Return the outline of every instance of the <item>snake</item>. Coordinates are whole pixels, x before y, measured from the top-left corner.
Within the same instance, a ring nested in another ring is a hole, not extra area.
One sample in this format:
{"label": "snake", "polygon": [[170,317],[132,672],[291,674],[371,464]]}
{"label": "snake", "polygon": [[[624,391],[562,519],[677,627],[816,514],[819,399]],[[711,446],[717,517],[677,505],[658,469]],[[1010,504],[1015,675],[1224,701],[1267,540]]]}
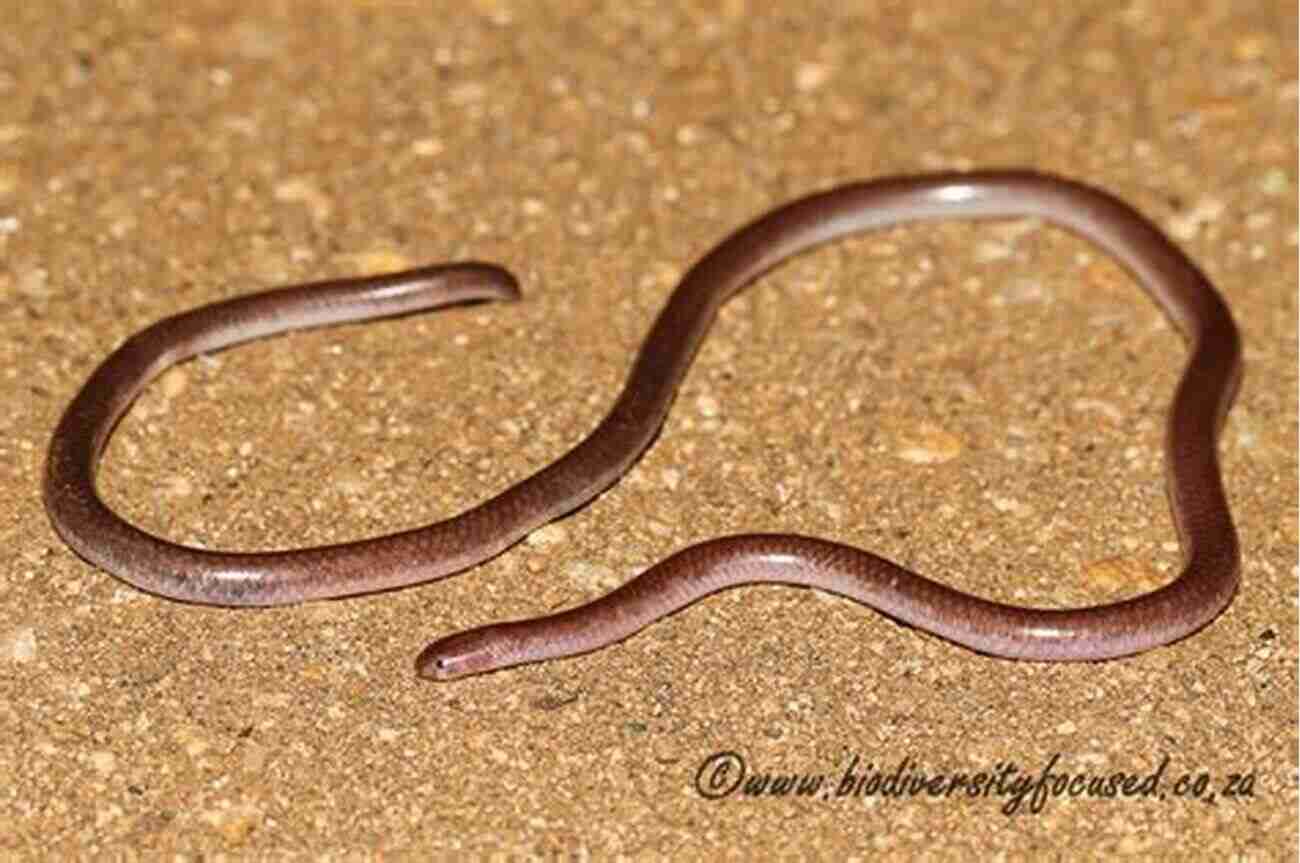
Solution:
{"label": "snake", "polygon": [[129,337],[96,368],[71,400],[50,437],[42,493],[52,528],[78,556],[145,592],[189,603],[223,606],[274,606],[384,591],[442,579],[497,556],[538,528],[580,508],[618,481],[657,437],[685,375],[724,302],[784,260],[842,237],[915,221],[1031,218],[1064,228],[1119,262],[1171,320],[1187,342],[1187,359],[1166,418],[1165,452],[1166,489],[1182,552],[1182,569],[1172,581],[1142,595],[1087,607],[1037,608],[1004,604],[955,589],[862,549],[823,539],[786,533],[740,534],[709,539],[676,552],[605,595],[557,613],[470,628],[436,639],[419,653],[414,668],[421,678],[445,680],[593,651],[618,642],[712,593],[742,585],[772,583],[819,589],[863,604],[894,620],[983,654],[1013,659],[1056,662],[1116,659],[1172,643],[1204,628],[1230,604],[1240,581],[1240,550],[1218,463],[1218,438],[1242,377],[1241,338],[1226,303],[1204,274],[1158,227],[1124,201],[1093,185],[1036,170],[981,170],[888,176],[839,185],[780,205],[735,231],[696,261],[680,280],[640,345],[620,394],[601,422],[568,452],[498,494],[458,514],[425,526],[351,542],[281,550],[242,552],[190,547],[144,532],[115,513],[96,492],[96,467],[117,423],[144,387],[166,368],[195,356],[283,332],[406,314],[452,305],[520,299],[518,281],[499,265],[470,261],[295,285],[222,300],[160,320]]}

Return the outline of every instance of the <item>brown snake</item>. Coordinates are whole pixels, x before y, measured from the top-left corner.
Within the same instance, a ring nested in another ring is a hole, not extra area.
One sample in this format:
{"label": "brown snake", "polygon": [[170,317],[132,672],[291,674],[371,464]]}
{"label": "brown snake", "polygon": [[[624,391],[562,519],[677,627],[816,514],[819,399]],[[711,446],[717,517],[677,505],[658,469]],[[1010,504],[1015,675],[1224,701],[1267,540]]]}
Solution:
{"label": "brown snake", "polygon": [[743,583],[772,582],[816,587],[857,600],[901,621],[988,654],[1035,660],[1091,660],[1127,655],[1182,638],[1207,624],[1230,603],[1239,579],[1239,550],[1219,471],[1215,442],[1239,383],[1241,348],[1231,313],[1207,279],[1156,227],[1115,197],[1077,182],[1022,170],[890,177],[843,186],[779,207],[728,237],[694,265],[679,283],[638,352],[624,389],[603,422],[567,454],[501,493],[461,514],[424,527],[346,544],[247,554],[181,546],[138,530],[104,505],[95,489],[96,464],[116,423],[148,381],[168,366],[199,354],[289,330],[402,314],[461,302],[519,297],[513,277],[487,264],[457,264],[285,288],[215,303],[162,320],[131,337],[98,367],[69,405],[50,441],[44,484],[45,504],[55,529],[80,556],[145,591],[185,601],[228,606],[276,605],[390,589],[443,578],[497,555],[538,527],[582,506],[625,474],[658,432],[684,375],[723,302],[771,268],[808,248],[851,234],[911,221],[957,218],[1039,217],[1088,239],[1122,263],[1179,327],[1189,343],[1189,356],[1168,416],[1166,455],[1169,498],[1184,552],[1184,569],[1173,582],[1139,597],[1086,608],[1051,610],[1011,606],[959,592],[857,548],[795,535],[738,535],[707,541],[676,553],[602,598],[558,614],[477,628],[442,638],[426,647],[416,662],[421,676],[443,679],[592,650],[616,642],[710,593]]}

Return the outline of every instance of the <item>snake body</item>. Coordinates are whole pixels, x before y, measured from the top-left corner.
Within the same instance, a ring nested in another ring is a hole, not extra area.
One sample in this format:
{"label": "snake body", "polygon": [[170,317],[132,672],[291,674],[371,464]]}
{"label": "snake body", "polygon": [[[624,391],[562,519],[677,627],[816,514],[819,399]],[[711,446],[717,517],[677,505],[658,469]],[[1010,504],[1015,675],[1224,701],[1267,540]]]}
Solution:
{"label": "snake body", "polygon": [[847,596],[921,629],[990,655],[1037,660],[1092,660],[1127,655],[1177,640],[1205,626],[1229,604],[1239,581],[1239,549],[1219,470],[1216,440],[1241,378],[1240,340],[1227,305],[1193,263],[1153,224],[1109,193],[1074,181],[1026,170],[889,177],[845,185],[780,206],[727,237],[688,270],[654,323],[610,412],[588,436],[559,459],[487,501],[444,521],[399,533],[337,545],[257,553],[213,551],[179,545],[138,530],[103,504],[95,489],[95,468],[113,427],[148,381],[168,366],[193,356],[288,330],[401,314],[461,302],[519,297],[513,276],[490,264],[466,263],[290,287],[211,304],[161,321],[132,336],[97,368],[68,406],[49,443],[44,486],[46,508],[57,532],[80,556],[145,591],[185,601],[221,605],[277,605],[391,589],[443,578],[494,557],[538,527],[580,507],[617,481],[654,440],[683,377],[723,303],[766,271],[800,252],[850,234],[922,220],[1038,217],[1089,240],[1123,264],[1186,336],[1190,352],[1167,418],[1166,455],[1169,496],[1183,550],[1185,567],[1175,581],[1139,597],[1086,608],[1051,610],[1004,605],[951,589],[868,552],[832,542],[787,534],[739,535],[706,541],[676,553],[602,598],[558,614],[469,630],[434,641],[417,658],[417,673],[440,680],[601,648],[717,590],[758,581],[803,585]]}

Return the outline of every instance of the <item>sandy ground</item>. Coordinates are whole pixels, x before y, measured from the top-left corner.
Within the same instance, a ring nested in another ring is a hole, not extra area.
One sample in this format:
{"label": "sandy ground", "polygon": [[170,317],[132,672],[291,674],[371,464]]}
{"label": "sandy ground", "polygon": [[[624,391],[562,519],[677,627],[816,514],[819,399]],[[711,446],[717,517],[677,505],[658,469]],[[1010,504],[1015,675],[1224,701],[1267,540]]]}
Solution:
{"label": "sandy ground", "polygon": [[[708,857],[1290,859],[1296,857],[1296,234],[1296,9],[1283,2],[1006,2],[790,4],[564,4],[354,2],[4,3],[0,50],[0,284],[4,398],[0,672],[0,846],[21,856],[123,854],[213,859],[273,856]],[[729,231],[783,200],[851,178],[977,166],[1031,166],[1085,179],[1123,196],[1165,228],[1220,286],[1244,332],[1247,378],[1221,438],[1223,468],[1244,551],[1242,587],[1226,614],[1186,641],[1118,662],[1051,666],[986,658],[815,591],[766,586],[727,592],[599,653],[442,685],[417,680],[411,660],[428,639],[467,626],[561,609],[598,595],[677,549],[726,532],[793,531],[857,544],[969,591],[1018,604],[1066,607],[1135,595],[1173,578],[1181,560],[1164,492],[1163,419],[1185,353],[1179,336],[1124,272],[1078,238],[1029,222],[930,225],[846,239],[782,266],[725,308],[655,445],[613,491],[485,565],[442,583],[381,595],[256,612],[186,606],[144,594],[77,558],[50,529],[38,492],[44,451],[59,413],[98,361],[133,331],[170,313],[278,284],[467,257],[498,261],[520,275],[525,300],[292,335],[189,362],[146,390],[114,435],[99,479],[107,500],[141,527],[178,541],[236,550],[353,540],[450,516],[545,466],[591,429],[614,399],[635,349],[684,268]],[[982,771],[1033,780],[1126,773],[1151,783],[1125,798],[891,793],[894,782],[845,789],[845,776],[945,777]],[[792,775],[824,782],[799,795],[762,780]],[[723,765],[746,783],[709,800]]]}

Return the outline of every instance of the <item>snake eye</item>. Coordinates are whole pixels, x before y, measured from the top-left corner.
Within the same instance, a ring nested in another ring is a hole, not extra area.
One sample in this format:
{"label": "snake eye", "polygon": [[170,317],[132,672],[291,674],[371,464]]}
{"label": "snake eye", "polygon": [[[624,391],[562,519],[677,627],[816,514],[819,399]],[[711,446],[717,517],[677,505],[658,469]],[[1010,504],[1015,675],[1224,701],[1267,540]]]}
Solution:
{"label": "snake eye", "polygon": [[456,663],[452,658],[444,656],[437,656],[429,667],[432,673],[431,676],[437,679],[448,679],[456,676]]}

